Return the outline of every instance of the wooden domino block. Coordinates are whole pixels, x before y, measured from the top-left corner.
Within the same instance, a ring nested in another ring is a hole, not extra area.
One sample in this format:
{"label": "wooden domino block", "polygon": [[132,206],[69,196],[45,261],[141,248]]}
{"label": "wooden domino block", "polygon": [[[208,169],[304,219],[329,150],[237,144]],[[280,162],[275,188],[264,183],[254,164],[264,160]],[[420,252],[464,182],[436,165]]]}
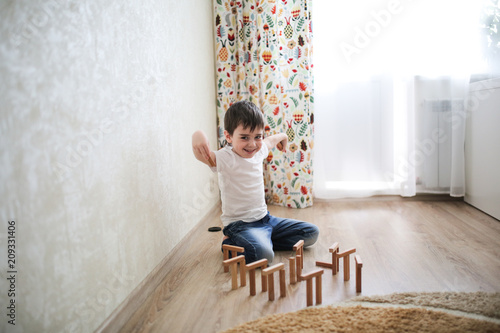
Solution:
{"label": "wooden domino block", "polygon": [[336,274],[339,270],[339,259],[338,255],[339,251],[339,244],[340,243],[336,242],[329,248],[329,251],[332,255],[332,259],[331,263],[319,261],[316,261],[316,266],[324,267],[329,268],[332,270],[332,275],[336,275]]}
{"label": "wooden domino block", "polygon": [[325,271],[322,269],[318,269],[306,274],[301,276],[301,280],[306,280],[306,288],[307,306],[313,306],[313,277],[316,281],[316,304],[322,304],[322,275]]}
{"label": "wooden domino block", "polygon": [[232,289],[234,290],[238,288],[238,283],[237,279],[238,273],[238,262],[240,265],[240,285],[242,286],[246,286],[246,282],[245,261],[245,257],[242,255],[228,259],[223,261],[224,268],[225,267],[230,267],[231,271],[232,283]]}
{"label": "wooden domino block", "polygon": [[[242,247],[224,244],[222,245],[223,253],[223,261],[228,260],[229,258],[229,253],[231,250],[231,257],[233,258],[238,256],[238,253],[244,253],[244,248]],[[229,271],[229,267],[228,266],[224,266],[224,272],[228,272]]]}
{"label": "wooden domino block", "polygon": [[283,269],[281,269],[279,270],[280,284],[280,297],[286,297],[286,275],[285,270],[283,265]]}
{"label": "wooden domino block", "polygon": [[349,281],[350,277],[350,254],[352,254],[356,252],[356,250],[357,249],[353,248],[337,254],[338,259],[339,258],[343,258],[344,279],[344,281]]}
{"label": "wooden domino block", "polygon": [[[252,296],[256,295],[255,269],[260,267],[261,269],[262,270],[268,266],[268,260],[266,259],[262,259],[246,265],[246,271],[248,271],[249,275],[250,295]],[[263,292],[267,291],[267,276],[261,273],[261,278],[262,290]]]}
{"label": "wooden domino block", "polygon": [[304,241],[300,239],[293,247],[294,252],[295,250],[296,258],[296,269],[297,281],[301,280],[302,271],[303,267],[303,251]]}
{"label": "wooden domino block", "polygon": [[210,156],[209,155],[208,162],[210,167],[216,167],[216,164]]}
{"label": "wooden domino block", "polygon": [[273,301],[275,299],[274,290],[274,276],[273,272],[280,271],[280,296],[285,298],[286,294],[285,273],[285,266],[282,262],[278,264],[274,265],[263,270],[262,269],[262,274],[266,276],[267,276],[268,288],[268,295],[269,301]]}
{"label": "wooden domino block", "polygon": [[289,258],[290,278],[290,284],[294,284],[297,282],[296,267],[296,257],[291,257]]}
{"label": "wooden domino block", "polygon": [[356,292],[359,293],[361,292],[362,288],[362,268],[363,264],[361,259],[359,255],[355,255],[356,271]]}
{"label": "wooden domino block", "polygon": [[304,242],[303,240],[299,240],[293,247],[293,249],[296,253],[296,256],[300,256],[300,267],[303,268],[303,250]]}

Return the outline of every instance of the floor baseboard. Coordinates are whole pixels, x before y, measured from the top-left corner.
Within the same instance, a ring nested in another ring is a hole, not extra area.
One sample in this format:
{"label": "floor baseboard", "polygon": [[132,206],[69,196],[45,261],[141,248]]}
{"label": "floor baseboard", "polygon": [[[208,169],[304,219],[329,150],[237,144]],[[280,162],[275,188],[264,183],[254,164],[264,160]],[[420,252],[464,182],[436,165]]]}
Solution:
{"label": "floor baseboard", "polygon": [[330,199],[318,198],[314,197],[314,202],[359,202],[370,201],[374,202],[381,201],[398,201],[402,202],[415,201],[464,201],[464,197],[453,197],[448,194],[440,194],[422,193],[411,197],[404,197],[397,195],[377,195],[368,197],[364,197],[334,198]]}

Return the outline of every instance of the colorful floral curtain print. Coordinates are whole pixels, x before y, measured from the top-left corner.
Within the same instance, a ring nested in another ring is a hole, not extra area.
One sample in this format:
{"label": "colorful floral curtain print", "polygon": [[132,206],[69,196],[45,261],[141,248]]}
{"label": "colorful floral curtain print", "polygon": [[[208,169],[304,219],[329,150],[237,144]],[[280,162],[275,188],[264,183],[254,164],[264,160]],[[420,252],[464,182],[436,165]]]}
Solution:
{"label": "colorful floral curtain print", "polygon": [[313,172],[312,162],[313,146],[313,110],[312,41],[311,0],[244,0],[240,1],[214,0],[214,5],[217,84],[217,109],[219,148],[225,144],[223,133],[224,113],[233,102],[246,99],[256,104],[263,111],[266,122],[265,136],[283,132],[287,134],[289,141],[287,152],[283,153],[275,148],[271,150],[267,159],[264,163],[264,172],[266,199],[268,203],[297,208],[312,206],[312,194]]}

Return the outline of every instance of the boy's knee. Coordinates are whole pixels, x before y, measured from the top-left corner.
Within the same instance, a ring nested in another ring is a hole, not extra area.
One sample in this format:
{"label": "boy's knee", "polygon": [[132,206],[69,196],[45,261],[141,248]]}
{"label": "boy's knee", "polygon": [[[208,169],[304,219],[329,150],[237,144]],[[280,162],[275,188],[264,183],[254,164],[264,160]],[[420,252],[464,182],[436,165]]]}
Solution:
{"label": "boy's knee", "polygon": [[273,250],[265,249],[267,250],[263,251],[260,259],[267,259],[268,261],[268,263],[272,263],[274,259],[274,252]]}
{"label": "boy's knee", "polygon": [[267,259],[268,263],[272,263],[274,259],[274,251],[271,249],[266,248],[262,248],[260,249],[259,249],[253,253],[249,252],[250,253],[245,254],[246,264],[263,259]]}
{"label": "boy's knee", "polygon": [[307,234],[304,241],[304,246],[309,246],[314,244],[317,240],[319,236],[319,229],[316,225],[310,224],[309,228],[308,229]]}

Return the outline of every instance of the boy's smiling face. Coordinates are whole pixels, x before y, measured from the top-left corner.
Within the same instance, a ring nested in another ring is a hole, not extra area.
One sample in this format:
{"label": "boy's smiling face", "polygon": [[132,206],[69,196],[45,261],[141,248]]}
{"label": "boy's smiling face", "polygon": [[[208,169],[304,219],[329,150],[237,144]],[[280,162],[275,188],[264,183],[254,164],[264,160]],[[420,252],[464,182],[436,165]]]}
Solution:
{"label": "boy's smiling face", "polygon": [[232,136],[226,130],[224,132],[227,142],[232,144],[233,150],[236,154],[243,158],[250,158],[254,156],[261,148],[263,143],[263,128],[256,128],[252,131],[248,128],[244,128],[240,124],[234,131]]}

